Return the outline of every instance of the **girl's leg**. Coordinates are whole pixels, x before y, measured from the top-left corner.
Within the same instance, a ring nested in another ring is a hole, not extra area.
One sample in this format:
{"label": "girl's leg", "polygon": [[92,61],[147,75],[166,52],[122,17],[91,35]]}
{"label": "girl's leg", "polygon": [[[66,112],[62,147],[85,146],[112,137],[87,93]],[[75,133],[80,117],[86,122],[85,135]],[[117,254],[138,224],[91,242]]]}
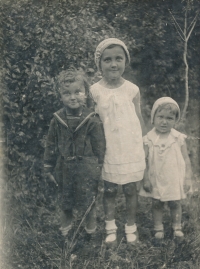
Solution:
{"label": "girl's leg", "polygon": [[172,227],[174,231],[174,236],[181,237],[185,236],[184,235],[181,230],[182,229],[181,225],[182,213],[181,201],[179,200],[177,201],[169,201],[168,204],[170,208],[171,215],[172,221]]}
{"label": "girl's leg", "polygon": [[110,221],[114,219],[115,217],[115,201],[117,193],[118,187],[118,185],[117,184],[105,181],[104,182],[104,193],[103,202],[105,214],[105,217],[106,221]]}
{"label": "girl's leg", "polygon": [[123,191],[126,199],[126,207],[127,221],[127,225],[126,223],[125,228],[126,238],[128,243],[135,244],[138,240],[138,238],[137,227],[135,223],[136,221],[136,215],[138,200],[137,194],[136,183],[132,182],[134,183],[129,183],[122,186],[123,187]]}
{"label": "girl's leg", "polygon": [[136,214],[138,202],[137,191],[136,187],[136,183],[134,181],[133,183],[129,183],[122,186],[123,187],[123,191],[126,199],[126,208],[127,222],[127,226],[131,226],[135,224],[136,218]]}
{"label": "girl's leg", "polygon": [[152,209],[154,224],[155,236],[158,239],[162,239],[164,236],[163,225],[162,220],[163,222],[163,212],[164,202],[159,201],[161,200],[153,199],[152,204]]}
{"label": "girl's leg", "polygon": [[104,195],[103,200],[105,216],[106,228],[107,237],[106,237],[105,241],[107,244],[111,244],[111,246],[116,243],[116,235],[117,227],[115,223],[115,199],[117,194],[118,186],[117,184],[112,183],[105,181],[104,182]]}

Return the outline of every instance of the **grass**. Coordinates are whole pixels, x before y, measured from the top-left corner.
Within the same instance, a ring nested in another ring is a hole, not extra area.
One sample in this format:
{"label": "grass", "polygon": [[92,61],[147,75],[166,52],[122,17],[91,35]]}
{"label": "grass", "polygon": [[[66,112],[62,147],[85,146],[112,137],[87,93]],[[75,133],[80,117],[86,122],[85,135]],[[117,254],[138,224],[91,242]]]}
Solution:
{"label": "grass", "polygon": [[[38,186],[37,192],[41,194],[34,198],[34,193],[24,191],[16,196],[12,187],[9,183],[1,185],[1,190],[4,194],[2,197],[2,205],[1,230],[3,244],[1,248],[1,269],[21,268],[42,269],[63,269],[65,268],[70,269],[74,268],[87,269],[91,268],[102,269],[127,269],[159,269],[163,268],[168,269],[200,269],[200,192],[196,190],[193,196],[183,202],[183,230],[185,234],[185,238],[183,242],[174,242],[171,235],[169,211],[166,206],[164,217],[165,239],[162,245],[158,247],[153,244],[152,230],[151,201],[150,199],[139,197],[139,203],[137,219],[138,230],[140,237],[140,241],[137,247],[131,247],[127,245],[124,232],[125,214],[125,202],[123,194],[119,191],[116,207],[116,217],[118,229],[118,246],[116,250],[107,250],[103,242],[104,235],[104,216],[102,204],[102,185],[97,200],[97,218],[98,224],[96,234],[89,240],[86,235],[84,229],[84,219],[79,217],[78,211],[75,211],[75,216],[74,227],[69,237],[73,238],[73,250],[69,252],[69,244],[72,242],[64,241],[59,231],[59,210],[57,204],[57,193],[54,185],[50,183],[48,186]],[[79,224],[83,221],[83,225]]]}

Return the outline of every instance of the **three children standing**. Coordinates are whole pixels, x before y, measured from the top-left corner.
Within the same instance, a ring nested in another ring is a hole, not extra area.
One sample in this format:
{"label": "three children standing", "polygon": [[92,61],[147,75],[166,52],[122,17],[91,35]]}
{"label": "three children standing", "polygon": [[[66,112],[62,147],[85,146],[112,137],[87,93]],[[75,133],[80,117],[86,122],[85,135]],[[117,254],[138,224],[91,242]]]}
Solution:
{"label": "three children standing", "polygon": [[[142,135],[146,135],[140,108],[140,95],[139,88],[134,84],[122,78],[126,65],[130,62],[130,56],[126,45],[118,39],[110,38],[101,42],[98,46],[95,53],[95,61],[103,79],[91,86],[89,94],[85,79],[74,71],[70,73],[63,73],[59,76],[58,83],[64,108],[56,113],[50,125],[45,152],[45,173],[50,176],[57,163],[62,166],[63,198],[61,204],[62,213],[61,218],[61,231],[65,236],[71,227],[72,219],[72,210],[77,198],[82,199],[80,205],[87,207],[96,195],[98,180],[102,166],[101,176],[104,181],[104,195],[103,200],[105,215],[105,224],[106,234],[105,243],[109,245],[115,245],[117,241],[117,227],[115,221],[115,200],[117,195],[118,185],[121,185],[126,199],[126,218],[125,230],[127,244],[135,244],[138,240],[138,235],[136,223],[137,199],[137,183],[143,179],[143,187],[140,191],[140,195],[153,197],[153,212],[155,237],[161,240],[164,236],[162,218],[163,202],[168,201],[171,211],[174,236],[183,237],[181,226],[181,207],[180,200],[186,197],[185,193],[190,187],[184,187],[191,177],[190,163],[185,142],[185,136],[173,129],[180,116],[180,111],[176,102],[170,98],[159,99],[154,105],[152,112],[152,123],[155,128],[144,137],[144,147]],[[88,216],[85,229],[89,233],[94,233],[96,228],[95,207],[94,202],[92,208]],[[95,103],[95,113],[91,113],[86,106],[86,101],[91,96]]]}

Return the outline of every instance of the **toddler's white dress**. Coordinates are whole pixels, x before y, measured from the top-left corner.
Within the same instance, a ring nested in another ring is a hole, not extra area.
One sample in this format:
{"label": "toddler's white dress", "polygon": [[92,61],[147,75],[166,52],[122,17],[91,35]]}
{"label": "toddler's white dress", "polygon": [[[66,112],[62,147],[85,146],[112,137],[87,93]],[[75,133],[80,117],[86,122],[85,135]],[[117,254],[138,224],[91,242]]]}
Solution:
{"label": "toddler's white dress", "polygon": [[106,88],[98,83],[95,83],[90,90],[96,105],[95,110],[99,115],[103,123],[106,140],[106,150],[103,168],[102,171],[102,177],[104,180],[118,184],[123,184],[140,181],[143,177],[145,166],[145,157],[143,147],[142,133],[140,123],[135,111],[135,107],[132,101],[139,91],[138,87],[129,81],[125,80],[123,84],[118,88],[112,89]]}
{"label": "toddler's white dress", "polygon": [[142,187],[139,194],[148,197],[152,197],[161,201],[169,201],[180,200],[186,197],[183,187],[185,178],[185,162],[182,155],[181,150],[181,146],[183,145],[186,135],[179,132],[174,129],[171,130],[167,139],[163,140],[161,135],[159,136],[156,132],[154,127],[147,135],[143,137],[144,144],[148,146],[149,150],[149,154],[148,158],[149,166],[148,176],[153,188],[153,192],[147,193]]}

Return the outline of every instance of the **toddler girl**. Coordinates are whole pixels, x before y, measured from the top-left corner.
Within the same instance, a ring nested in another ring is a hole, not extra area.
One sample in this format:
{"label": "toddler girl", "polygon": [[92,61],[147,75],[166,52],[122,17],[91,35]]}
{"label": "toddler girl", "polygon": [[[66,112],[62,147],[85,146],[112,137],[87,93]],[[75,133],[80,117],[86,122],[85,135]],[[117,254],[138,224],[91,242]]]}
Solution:
{"label": "toddler girl", "polygon": [[[97,193],[98,181],[105,151],[105,139],[102,124],[98,116],[87,107],[89,103],[89,89],[88,84],[85,78],[82,74],[78,73],[76,69],[72,69],[67,71],[63,71],[58,75],[57,84],[64,107],[55,113],[50,125],[47,137],[44,158],[44,168],[46,176],[51,179],[53,171],[58,171],[57,177],[61,177],[62,188],[62,197],[60,202],[61,212],[61,232],[65,237],[71,228],[73,217],[73,209],[75,205],[81,214],[85,212],[95,199]],[[93,202],[92,208],[87,217],[85,230],[89,234],[95,232],[96,224],[95,207]]]}
{"label": "toddler girl", "polygon": [[126,198],[127,222],[125,226],[125,230],[127,242],[133,244],[137,242],[138,237],[136,223],[137,195],[136,183],[142,180],[145,167],[145,157],[143,147],[141,124],[144,127],[140,109],[140,95],[139,88],[134,84],[126,80],[122,76],[126,66],[130,61],[130,56],[126,46],[123,42],[115,38],[110,38],[101,42],[98,46],[95,53],[95,61],[98,68],[102,75],[102,79],[91,87],[91,94],[95,103],[95,108],[103,123],[106,140],[106,150],[102,172],[102,177],[104,181],[104,204],[106,228],[107,235],[105,241],[107,244],[116,245],[116,235],[117,227],[115,223],[115,200],[117,193],[118,185],[122,185],[123,191]]}
{"label": "toddler girl", "polygon": [[140,190],[140,195],[151,197],[153,201],[152,206],[155,234],[155,238],[159,240],[164,238],[164,234],[162,218],[164,202],[167,202],[171,212],[172,226],[174,233],[174,237],[181,239],[184,235],[181,228],[181,218],[182,214],[181,207],[181,199],[186,198],[186,192],[190,189],[191,169],[190,161],[188,156],[186,144],[185,140],[186,136],[172,128],[176,124],[180,117],[180,110],[178,105],[171,97],[164,97],[159,99],[154,103],[151,114],[151,121],[154,126],[154,128],[144,136],[144,145],[147,165],[144,176],[143,185],[143,189]]}

